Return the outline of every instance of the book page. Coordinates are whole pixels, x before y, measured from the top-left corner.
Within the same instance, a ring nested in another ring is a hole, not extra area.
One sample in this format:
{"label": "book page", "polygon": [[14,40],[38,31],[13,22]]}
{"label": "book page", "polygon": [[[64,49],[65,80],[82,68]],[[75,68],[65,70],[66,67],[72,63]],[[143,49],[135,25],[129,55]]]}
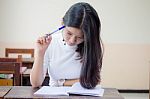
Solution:
{"label": "book page", "polygon": [[39,90],[34,93],[36,95],[68,95],[66,96],[70,95],[66,92],[72,87],[53,87],[47,86],[43,86],[43,87],[39,89]]}
{"label": "book page", "polygon": [[85,95],[98,96],[103,96],[104,90],[105,89],[102,89],[100,85],[98,85],[93,89],[86,89],[81,86],[79,82],[78,82],[74,84],[68,92],[70,94],[74,94]]}
{"label": "book page", "polygon": [[56,87],[44,86],[34,93],[36,95],[67,95],[68,96],[70,94],[86,95],[95,96],[103,96],[104,90],[105,89],[102,89],[100,85],[98,85],[93,89],[86,89],[81,86],[79,82],[76,83],[72,85],[74,86],[70,87],[64,87],[66,86],[61,87]]}

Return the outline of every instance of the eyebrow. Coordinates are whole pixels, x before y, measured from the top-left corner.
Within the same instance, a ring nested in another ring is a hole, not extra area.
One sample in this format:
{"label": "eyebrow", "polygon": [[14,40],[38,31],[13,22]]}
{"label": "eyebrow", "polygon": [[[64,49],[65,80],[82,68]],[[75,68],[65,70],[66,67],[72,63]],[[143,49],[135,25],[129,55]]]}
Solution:
{"label": "eyebrow", "polygon": [[66,28],[67,31],[73,34],[72,32],[71,32]]}
{"label": "eyebrow", "polygon": [[[66,30],[72,34],[75,34],[71,32],[70,32],[66,27]],[[80,35],[82,36],[76,36],[79,37],[83,37],[85,35]]]}

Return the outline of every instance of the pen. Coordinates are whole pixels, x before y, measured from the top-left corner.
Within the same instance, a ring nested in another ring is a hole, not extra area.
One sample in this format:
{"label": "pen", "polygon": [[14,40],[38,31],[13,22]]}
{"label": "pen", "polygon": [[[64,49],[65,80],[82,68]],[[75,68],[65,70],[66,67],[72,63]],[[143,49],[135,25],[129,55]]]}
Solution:
{"label": "pen", "polygon": [[66,27],[64,26],[61,27],[54,31],[48,34],[46,34],[46,37],[52,35],[54,33],[55,33],[60,30]]}

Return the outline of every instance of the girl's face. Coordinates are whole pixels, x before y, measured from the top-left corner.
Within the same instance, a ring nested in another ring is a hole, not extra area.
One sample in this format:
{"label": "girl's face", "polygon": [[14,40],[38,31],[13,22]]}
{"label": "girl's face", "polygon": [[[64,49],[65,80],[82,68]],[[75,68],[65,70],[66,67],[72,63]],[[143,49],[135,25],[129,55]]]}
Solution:
{"label": "girl's face", "polygon": [[83,42],[84,40],[84,35],[82,31],[80,31],[82,30],[74,27],[65,27],[63,35],[65,41],[68,45],[72,46],[77,45]]}

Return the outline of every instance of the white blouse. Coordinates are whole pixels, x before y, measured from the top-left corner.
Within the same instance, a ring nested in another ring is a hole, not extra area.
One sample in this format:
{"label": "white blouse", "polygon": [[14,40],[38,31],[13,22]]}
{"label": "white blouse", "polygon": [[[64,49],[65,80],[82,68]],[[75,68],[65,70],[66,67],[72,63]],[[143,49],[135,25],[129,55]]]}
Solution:
{"label": "white blouse", "polygon": [[[44,72],[44,74],[46,74],[47,70],[50,77],[49,85],[52,86],[61,86],[63,83],[65,78],[66,79],[75,79],[79,78],[80,74],[80,72],[82,64],[78,58],[79,53],[76,52],[77,46],[70,46],[64,43],[62,35],[61,33],[57,33],[52,35],[52,39],[49,46],[46,51],[44,58],[43,68]],[[45,75],[43,76],[45,77]]]}

